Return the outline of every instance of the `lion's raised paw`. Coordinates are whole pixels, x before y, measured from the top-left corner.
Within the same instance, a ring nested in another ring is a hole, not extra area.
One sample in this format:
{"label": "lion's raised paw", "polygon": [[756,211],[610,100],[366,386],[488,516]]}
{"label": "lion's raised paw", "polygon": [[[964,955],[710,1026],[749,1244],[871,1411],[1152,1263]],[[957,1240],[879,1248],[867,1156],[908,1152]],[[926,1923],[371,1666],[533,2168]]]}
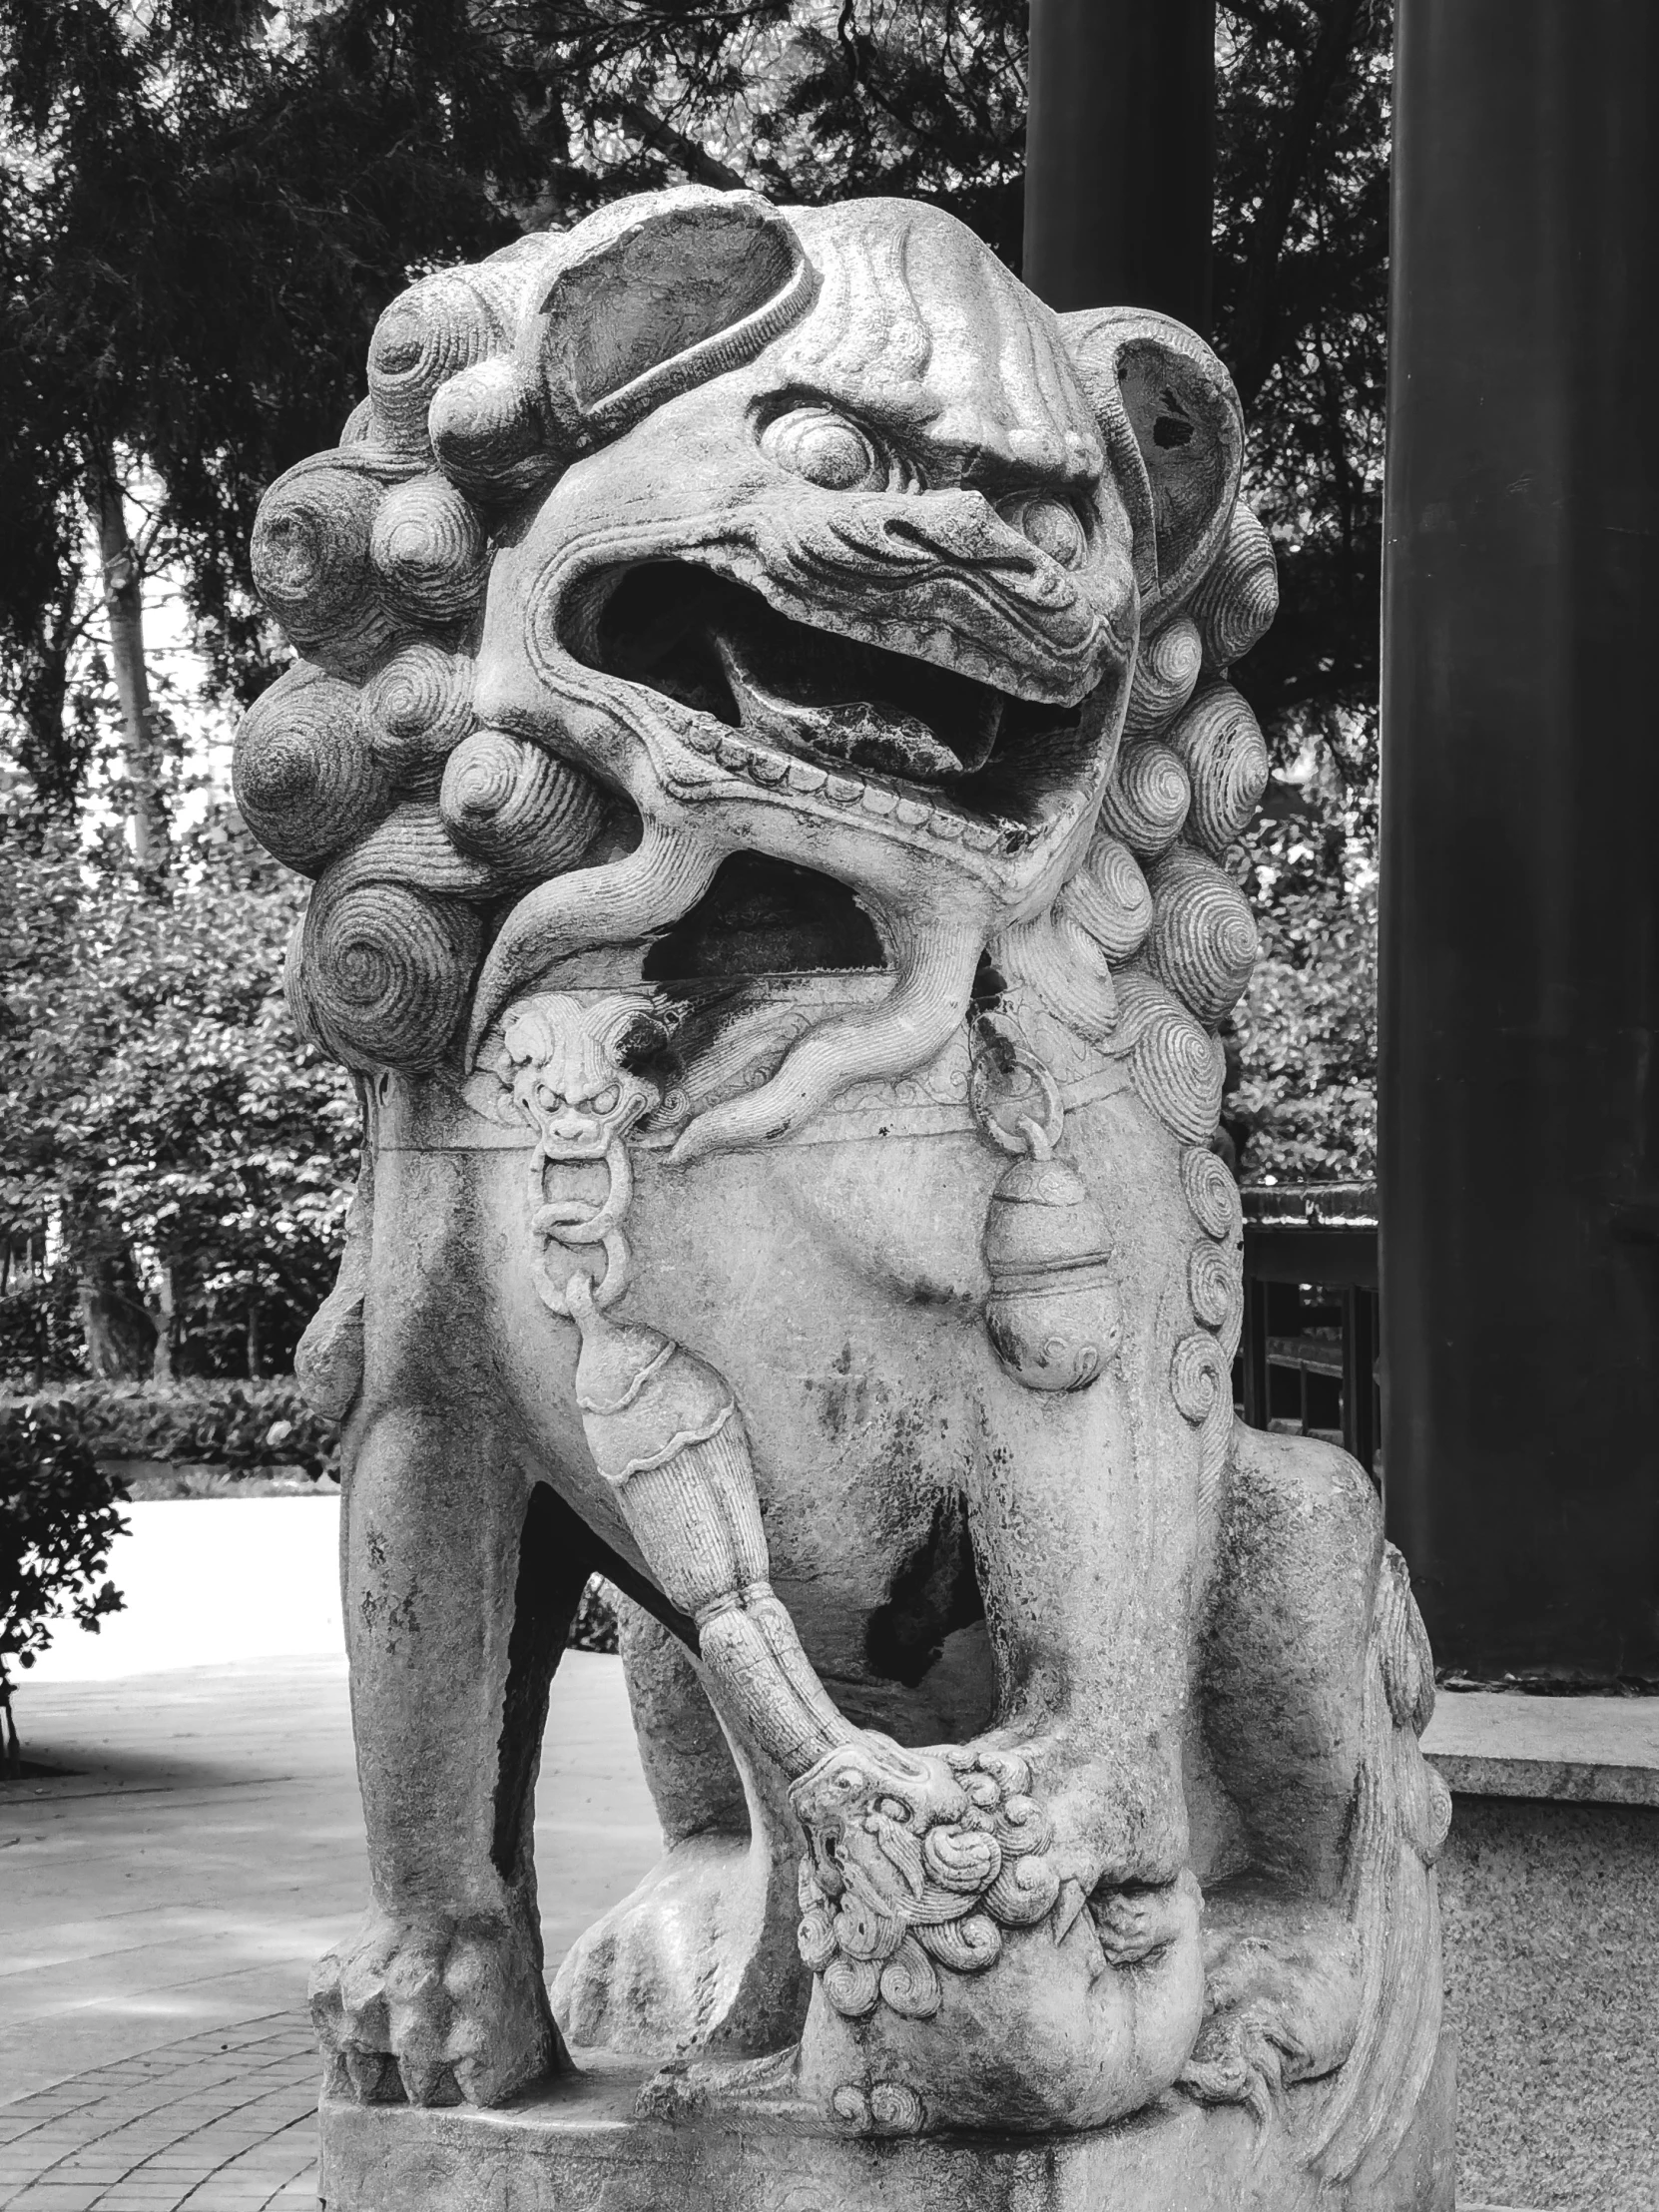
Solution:
{"label": "lion's raised paw", "polygon": [[562,2054],[533,1947],[505,1916],[431,1917],[401,1921],[371,1911],[352,1941],[320,1959],[309,1981],[310,2010],[327,2066],[327,2091],[363,2102],[496,2105],[556,2066]]}

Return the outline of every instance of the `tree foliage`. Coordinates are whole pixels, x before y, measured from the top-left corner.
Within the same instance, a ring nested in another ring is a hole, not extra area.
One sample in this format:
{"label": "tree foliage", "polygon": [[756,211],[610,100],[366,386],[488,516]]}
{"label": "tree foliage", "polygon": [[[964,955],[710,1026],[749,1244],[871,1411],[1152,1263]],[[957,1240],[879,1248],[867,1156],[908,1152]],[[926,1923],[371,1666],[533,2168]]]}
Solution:
{"label": "tree foliage", "polygon": [[[13,432],[0,452],[0,756],[22,773],[1,859],[14,897],[0,1038],[0,1091],[13,1118],[0,1227],[54,1222],[64,1266],[20,1320],[56,1358],[72,1301],[105,1347],[93,1365],[144,1373],[153,1345],[205,1370],[279,1362],[322,1288],[353,1142],[349,1090],[292,1039],[274,982],[295,895],[221,816],[179,840],[171,869],[136,878],[102,825],[125,802],[86,517],[117,482],[137,578],[176,577],[219,698],[250,698],[273,674],[277,644],[254,606],[246,552],[260,492],[283,467],[332,440],[357,396],[374,319],[410,276],[628,193],[688,178],[807,203],[873,192],[914,195],[951,209],[1017,268],[1022,214],[1026,10],[1022,0],[13,0],[0,15],[0,401]],[[1241,1024],[1246,1171],[1289,1174],[1365,1161],[1371,1075],[1378,625],[1390,14],[1387,0],[1220,0],[1215,335],[1250,415],[1248,489],[1273,529],[1283,573],[1280,621],[1237,673],[1269,736],[1281,780],[1239,861],[1266,921],[1267,957]],[[177,784],[165,712],[147,738]]]}
{"label": "tree foliage", "polygon": [[[1016,0],[843,0],[839,6],[756,0],[351,0],[281,13],[256,0],[15,0],[0,28],[0,275],[6,302],[0,385],[25,433],[3,462],[17,517],[0,560],[0,646],[34,770],[60,796],[85,766],[77,730],[53,725],[63,695],[75,498],[112,448],[137,454],[161,487],[152,553],[180,564],[222,678],[247,692],[269,673],[249,591],[246,547],[260,491],[283,467],[329,440],[359,391],[364,347],[380,308],[418,269],[487,252],[528,223],[565,223],[605,199],[690,175],[808,202],[870,191],[912,194],[951,208],[1017,266],[1023,165],[1025,8]],[[1313,716],[1330,744],[1375,695],[1379,445],[1385,271],[1388,12],[1383,0],[1224,0],[1218,117],[1217,336],[1253,415],[1252,476],[1285,553],[1285,614],[1249,677],[1268,723]]]}
{"label": "tree foliage", "polygon": [[123,1607],[123,1598],[103,1572],[111,1545],[125,1526],[116,1506],[126,1497],[121,1485],[101,1473],[89,1449],[58,1422],[49,1406],[0,1404],[0,1772],[16,1772],[19,1746],[11,1713],[12,1667],[30,1668],[49,1642],[56,1617],[65,1606],[80,1627],[96,1632],[104,1618]]}
{"label": "tree foliage", "polygon": [[[34,851],[0,851],[0,930],[5,931],[6,1025],[0,1036],[0,1113],[9,1134],[0,1183],[0,1227],[18,1241],[45,1222],[71,1254],[101,1232],[125,1258],[126,1326],[147,1350],[160,1339],[162,1371],[234,1374],[284,1367],[300,1330],[329,1286],[357,1144],[357,1107],[348,1077],[295,1038],[281,995],[281,954],[303,893],[221,809],[181,839],[178,862],[161,897],[135,877],[113,835],[91,849],[57,830]],[[148,1360],[106,1363],[106,1372],[145,1373]]]}

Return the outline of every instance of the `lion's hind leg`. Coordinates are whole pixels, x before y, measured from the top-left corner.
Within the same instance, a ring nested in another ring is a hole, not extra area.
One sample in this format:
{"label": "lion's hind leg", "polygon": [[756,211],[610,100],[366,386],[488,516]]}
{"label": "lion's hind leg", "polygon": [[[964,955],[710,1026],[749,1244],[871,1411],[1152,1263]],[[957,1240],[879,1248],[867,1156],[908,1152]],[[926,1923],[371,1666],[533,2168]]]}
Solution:
{"label": "lion's hind leg", "polygon": [[[1444,1791],[1416,1748],[1433,1703],[1431,1660],[1401,1558],[1383,1539],[1380,1504],[1364,1469],[1332,1445],[1253,1431],[1236,1425],[1198,1685],[1210,1755],[1240,1818],[1250,1866],[1206,1899],[1206,2017],[1181,2085],[1202,2100],[1246,2103],[1265,2119],[1277,2105],[1330,2179],[1346,2176],[1375,2143],[1387,2147],[1405,2128],[1432,2063],[1440,2012],[1437,1916],[1431,1872],[1450,1814]],[[1318,2084],[1292,2109],[1283,2094],[1298,2083]]]}

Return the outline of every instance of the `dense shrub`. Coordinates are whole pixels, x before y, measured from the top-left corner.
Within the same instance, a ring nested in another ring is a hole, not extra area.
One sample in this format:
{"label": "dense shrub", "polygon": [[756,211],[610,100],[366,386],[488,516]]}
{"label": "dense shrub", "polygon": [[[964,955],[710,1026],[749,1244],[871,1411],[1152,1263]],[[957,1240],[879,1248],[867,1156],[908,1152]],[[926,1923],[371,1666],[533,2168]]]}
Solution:
{"label": "dense shrub", "polygon": [[339,1472],[336,1426],[309,1409],[290,1378],[255,1382],[188,1381],[170,1384],[131,1382],[81,1382],[19,1403],[47,1411],[65,1433],[100,1459],[142,1458],[215,1464],[236,1470],[279,1463],[300,1465],[314,1478]]}
{"label": "dense shrub", "polygon": [[11,1668],[29,1669],[50,1640],[52,1618],[65,1606],[79,1626],[96,1632],[103,1617],[122,1608],[123,1598],[103,1572],[112,1542],[125,1526],[117,1507],[127,1494],[120,1484],[100,1472],[91,1450],[72,1425],[59,1420],[49,1403],[0,1404],[0,1771],[16,1772],[19,1747],[11,1713]]}

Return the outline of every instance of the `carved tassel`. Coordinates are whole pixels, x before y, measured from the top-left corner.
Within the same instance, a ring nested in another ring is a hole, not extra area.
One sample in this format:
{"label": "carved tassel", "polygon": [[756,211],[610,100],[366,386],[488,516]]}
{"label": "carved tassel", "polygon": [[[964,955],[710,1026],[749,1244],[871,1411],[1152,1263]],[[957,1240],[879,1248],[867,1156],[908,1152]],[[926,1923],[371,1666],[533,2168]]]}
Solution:
{"label": "carved tassel", "polygon": [[832,1705],[804,1653],[787,1610],[771,1589],[768,1553],[747,1434],[730,1385],[718,1372],[663,1333],[644,1325],[613,1323],[597,1310],[587,1278],[576,1277],[566,1293],[583,1338],[575,1384],[589,1445],[601,1474],[615,1487],[624,1517],[671,1603],[696,1620],[702,1657],[749,1729],[794,1780],[853,1733]]}

